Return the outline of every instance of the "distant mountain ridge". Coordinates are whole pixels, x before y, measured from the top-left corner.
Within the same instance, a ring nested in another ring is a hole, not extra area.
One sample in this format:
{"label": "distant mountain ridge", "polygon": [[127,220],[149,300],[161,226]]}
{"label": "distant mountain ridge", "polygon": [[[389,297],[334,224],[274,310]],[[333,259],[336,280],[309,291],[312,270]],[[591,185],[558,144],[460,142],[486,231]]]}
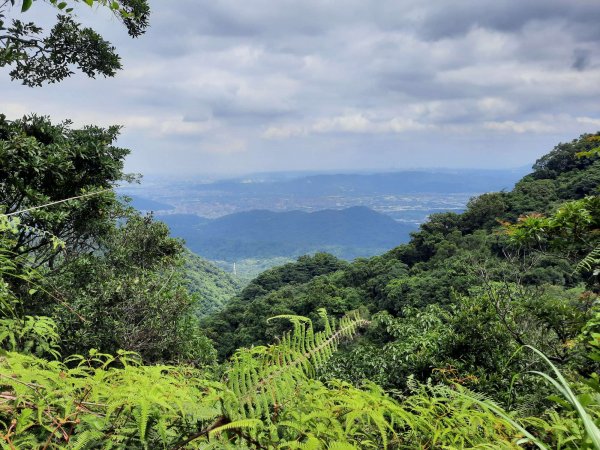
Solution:
{"label": "distant mountain ridge", "polygon": [[362,206],[338,210],[329,209],[313,212],[294,211],[278,212],[263,210],[255,210],[237,213],[210,220],[179,215],[161,215],[156,217],[169,225],[174,236],[183,238],[191,250],[209,259],[231,261],[247,258],[285,256],[296,256],[317,251],[329,251],[349,260],[359,256],[370,256],[386,249],[408,241],[410,232],[416,230],[415,226],[398,222],[387,216]]}
{"label": "distant mountain ridge", "polygon": [[[141,193],[159,203],[142,202],[145,211],[153,210],[157,218],[169,224],[173,235],[184,239],[191,250],[214,262],[225,271],[233,271],[233,262],[237,263],[237,275],[247,279],[258,268],[270,267],[275,260],[280,264],[304,254],[325,251],[347,260],[374,255],[408,241],[410,233],[432,213],[447,211],[462,212],[469,198],[485,192],[511,189],[526,169],[509,170],[411,170],[383,173],[299,174],[295,176],[253,175],[225,180],[156,180],[149,191],[136,190],[130,191],[135,200]],[[174,205],[175,209],[167,210],[166,202]]]}
{"label": "distant mountain ridge", "polygon": [[351,192],[366,195],[377,195],[411,193],[485,192],[505,190],[510,190],[514,185],[528,170],[467,170],[445,171],[407,171],[367,174],[332,174],[312,175],[288,180],[255,182],[243,179],[224,180],[211,183],[197,184],[193,188],[200,191],[207,191],[238,192],[246,194],[283,195],[342,195]]}

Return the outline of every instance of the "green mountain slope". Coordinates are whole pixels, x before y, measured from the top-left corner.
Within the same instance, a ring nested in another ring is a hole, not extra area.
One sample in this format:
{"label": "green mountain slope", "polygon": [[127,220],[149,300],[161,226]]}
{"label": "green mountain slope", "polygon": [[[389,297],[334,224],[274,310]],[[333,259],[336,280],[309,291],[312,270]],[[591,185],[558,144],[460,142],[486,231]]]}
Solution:
{"label": "green mountain slope", "polygon": [[[94,238],[99,247],[81,248],[91,238],[83,232],[39,272],[30,267],[42,241],[50,252],[63,250],[55,240],[43,242],[44,231],[0,214],[0,373],[7,374],[0,379],[0,439],[10,448],[202,448],[295,448],[350,449],[481,448],[600,449],[600,307],[598,303],[600,254],[600,149],[592,150],[600,139],[587,137],[559,146],[535,165],[533,173],[520,181],[513,191],[487,194],[473,200],[464,214],[436,214],[407,242],[381,256],[348,262],[320,253],[265,272],[219,310],[236,284],[202,259],[189,256],[187,281],[200,293],[204,307],[200,312],[186,289],[181,268],[183,245],[169,236],[166,225],[128,210],[121,220],[117,204]],[[71,215],[42,213],[33,224],[57,231],[54,221]],[[216,350],[203,332],[208,331],[222,356],[230,355],[238,345],[249,345],[223,365],[216,364]],[[12,150],[30,146],[36,156],[40,145],[17,134]],[[18,234],[36,232],[27,256]],[[71,212],[86,223],[94,208],[84,213],[77,204]],[[21,189],[22,176],[7,186]],[[52,272],[54,262],[63,263],[59,271]],[[196,315],[216,311],[202,320]]]}
{"label": "green mountain slope", "polygon": [[185,277],[188,288],[193,293],[199,296],[199,302],[198,315],[202,316],[219,311],[233,297],[241,291],[241,284],[239,280],[198,255],[188,252],[186,256],[185,271]]}
{"label": "green mountain slope", "polygon": [[[511,401],[513,394],[506,390],[515,374],[527,370],[526,357],[512,357],[523,344],[533,345],[563,364],[575,358],[569,351],[576,337],[592,313],[592,294],[584,294],[583,278],[574,272],[575,262],[582,253],[569,247],[574,236],[564,237],[564,254],[556,255],[556,247],[528,248],[512,244],[500,222],[514,222],[525,214],[553,214],[562,203],[600,194],[600,158],[577,158],[576,153],[594,146],[585,138],[558,146],[534,165],[533,172],[518,182],[512,191],[485,194],[472,200],[463,214],[448,213],[436,214],[415,233],[408,244],[398,246],[385,254],[345,265],[323,258],[334,271],[314,272],[308,279],[301,260],[293,267],[272,269],[251,283],[221,312],[206,319],[204,325],[222,357],[228,356],[235,347],[269,342],[282,331],[277,323],[267,322],[268,317],[283,314],[307,315],[318,323],[317,309],[323,307],[338,316],[349,310],[362,309],[373,315],[372,325],[366,335],[337,355],[322,375],[358,383],[368,378],[388,389],[406,390],[410,375],[423,382],[431,378],[442,380],[450,373],[462,379],[477,380],[477,389],[501,400]],[[544,389],[530,386],[520,394],[527,407],[544,407]],[[577,226],[583,229],[598,228],[600,211],[592,211],[588,222]]]}
{"label": "green mountain slope", "polygon": [[389,217],[365,207],[354,207],[340,210],[323,210],[310,213],[300,211],[278,212],[259,210],[237,213],[212,220],[176,215],[165,215],[157,217],[169,225],[174,236],[183,238],[191,250],[209,259],[232,262],[250,258],[297,257],[303,254],[319,251],[327,251],[345,259],[378,254],[399,243],[408,241],[409,233],[416,229],[414,225],[400,223]]}

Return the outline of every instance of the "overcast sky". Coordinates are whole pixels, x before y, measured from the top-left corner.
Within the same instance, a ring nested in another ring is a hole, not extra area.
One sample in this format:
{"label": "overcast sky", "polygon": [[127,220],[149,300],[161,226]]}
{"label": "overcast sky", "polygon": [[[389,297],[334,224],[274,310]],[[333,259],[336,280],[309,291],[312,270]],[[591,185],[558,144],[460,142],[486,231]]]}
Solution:
{"label": "overcast sky", "polygon": [[[118,48],[125,68],[115,78],[94,80],[77,75],[57,85],[31,89],[9,81],[6,68],[0,72],[0,110],[13,118],[29,112],[47,114],[57,121],[69,118],[77,123],[120,124],[125,126],[119,144],[133,149],[126,168],[141,173],[234,173],[281,170],[384,170],[422,167],[516,167],[530,164],[557,144],[600,129],[600,1],[587,0],[295,0],[151,0],[152,14],[150,31],[139,39],[130,39],[118,22],[102,12],[78,9],[81,21],[94,27]],[[49,5],[36,6],[29,13],[50,17],[54,12]]]}

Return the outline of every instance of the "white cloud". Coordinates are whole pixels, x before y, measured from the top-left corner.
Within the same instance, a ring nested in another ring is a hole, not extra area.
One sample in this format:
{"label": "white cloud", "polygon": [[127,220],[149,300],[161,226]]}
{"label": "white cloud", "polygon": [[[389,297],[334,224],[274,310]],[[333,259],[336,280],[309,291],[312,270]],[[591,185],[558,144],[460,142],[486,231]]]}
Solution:
{"label": "white cloud", "polygon": [[600,130],[600,118],[582,117],[577,117],[576,120],[578,123],[586,125],[591,127],[595,127],[596,129]]}
{"label": "white cloud", "polygon": [[352,113],[333,117],[323,118],[305,126],[294,124],[285,124],[281,126],[271,126],[263,133],[263,137],[267,139],[279,139],[316,134],[339,133],[374,134],[397,133],[403,133],[409,131],[420,131],[431,127],[418,122],[410,118],[400,117],[396,117],[386,120],[374,120],[361,113]]}
{"label": "white cloud", "polygon": [[307,134],[307,129],[302,126],[298,125],[294,125],[288,124],[289,125],[276,126],[272,126],[267,128],[263,133],[263,137],[267,139],[281,139],[305,135]]}
{"label": "white cloud", "polygon": [[539,121],[525,121],[519,122],[508,120],[510,121],[494,122],[484,122],[483,127],[488,130],[523,134],[521,133],[548,133],[554,131],[555,127],[551,124]]}
{"label": "white cloud", "polygon": [[33,90],[8,81],[6,70],[0,71],[0,111],[14,118],[30,111],[51,115],[56,121],[72,118],[78,124],[124,124],[123,144],[133,148],[132,171],[208,170],[219,166],[225,170],[300,169],[315,154],[328,154],[317,162],[333,167],[336,162],[362,167],[369,163],[386,168],[387,161],[398,157],[398,164],[412,164],[415,148],[422,149],[432,165],[496,165],[489,141],[495,139],[499,154],[511,148],[516,158],[498,158],[499,164],[527,164],[557,143],[600,128],[600,34],[597,26],[600,4],[586,0],[554,0],[524,1],[465,0],[424,2],[416,0],[346,0],[342,8],[339,2],[316,0],[258,0],[246,3],[235,0],[185,0],[181,3],[154,2],[150,32],[136,40],[129,39],[119,23],[90,11],[81,15],[85,23],[96,27],[120,50],[125,69],[112,79],[90,80],[80,75],[58,84]]}

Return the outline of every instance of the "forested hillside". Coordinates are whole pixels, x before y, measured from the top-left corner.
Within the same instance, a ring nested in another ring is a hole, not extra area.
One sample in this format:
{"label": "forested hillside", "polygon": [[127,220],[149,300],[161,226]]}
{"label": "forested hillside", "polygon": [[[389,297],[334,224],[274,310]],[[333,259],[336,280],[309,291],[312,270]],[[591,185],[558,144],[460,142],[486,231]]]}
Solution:
{"label": "forested hillside", "polygon": [[189,215],[174,214],[157,216],[170,226],[174,236],[182,238],[191,250],[211,260],[233,262],[251,258],[263,259],[279,257],[295,257],[317,251],[328,251],[343,259],[352,259],[359,256],[371,256],[407,240],[410,232],[415,230],[414,225],[398,223],[394,219],[365,207],[355,207],[339,210],[323,210],[310,213],[301,211],[277,212],[258,210],[237,213],[211,220]]}
{"label": "forested hillside", "polygon": [[190,292],[198,296],[197,315],[203,316],[222,309],[227,302],[241,290],[241,284],[239,280],[216,266],[205,259],[189,252],[185,257],[184,273],[188,288]]}
{"label": "forested hillside", "polygon": [[[564,257],[540,252],[533,256],[519,246],[515,247],[501,223],[513,223],[526,214],[550,214],[566,201],[580,199],[596,194],[600,181],[600,162],[574,156],[592,145],[584,139],[568,144],[561,144],[552,152],[537,162],[532,173],[518,182],[512,191],[486,194],[472,200],[464,214],[447,213],[435,215],[414,234],[409,244],[400,246],[381,256],[359,260],[348,265],[329,256],[319,255],[313,259],[302,259],[294,265],[288,265],[265,272],[247,286],[241,294],[207,324],[223,355],[228,355],[239,346],[270,342],[281,330],[265,323],[264,318],[279,314],[309,315],[319,307],[324,307],[335,314],[365,306],[373,313],[386,311],[377,317],[385,322],[379,326],[384,330],[389,320],[409,314],[411,323],[418,312],[462,303],[461,297],[477,292],[484,297],[496,290],[534,290],[525,295],[536,297],[546,289],[562,290],[577,303],[579,278],[573,274],[573,267]],[[354,352],[363,352],[362,345],[372,345],[366,364],[373,363],[373,354],[380,354],[382,346],[393,337],[382,331],[383,335],[373,342],[367,339],[358,344]],[[388,377],[399,368],[385,369],[385,361],[396,361],[381,354],[381,359],[372,367]],[[323,264],[323,273],[318,273],[310,280],[305,279],[307,260],[313,266]],[[590,226],[594,231],[598,212],[591,210],[594,221]],[[525,310],[543,308],[543,305],[522,306]],[[358,371],[358,363],[354,361],[348,365]],[[361,373],[372,380],[376,373]],[[300,273],[301,277],[295,278],[289,273]]]}
{"label": "forested hillside", "polygon": [[[406,243],[382,255],[349,263],[322,252],[262,273],[221,310],[197,320],[217,305],[206,303],[206,294],[223,300],[237,288],[230,278],[186,253],[180,242],[169,237],[166,226],[120,203],[110,187],[110,180],[123,177],[119,160],[127,151],[111,146],[111,131],[94,128],[78,130],[34,117],[1,122],[3,199],[1,268],[2,286],[0,413],[3,446],[9,448],[96,448],[107,441],[117,448],[196,448],[210,442],[221,448],[420,448],[424,447],[561,448],[598,447],[598,251],[600,158],[596,149],[599,136],[586,136],[555,148],[511,192],[489,193],[472,200],[464,214],[436,214]],[[56,165],[36,165],[38,152],[55,152]],[[197,284],[193,273],[212,274]],[[195,289],[201,292],[200,302],[191,292]]]}
{"label": "forested hillside", "polygon": [[[220,269],[209,261],[192,252],[185,252],[183,272],[189,291],[198,297],[197,312],[198,316],[203,316],[222,308],[227,301],[240,291],[241,285],[240,280],[225,271]],[[170,205],[137,196],[127,197],[122,200],[127,204],[144,214],[152,214],[156,211],[164,211],[174,208]],[[180,238],[180,233],[168,222],[171,236]],[[182,217],[189,218],[185,215],[172,214],[172,217]],[[198,216],[188,216],[194,219]],[[190,226],[184,221],[185,226]]]}

